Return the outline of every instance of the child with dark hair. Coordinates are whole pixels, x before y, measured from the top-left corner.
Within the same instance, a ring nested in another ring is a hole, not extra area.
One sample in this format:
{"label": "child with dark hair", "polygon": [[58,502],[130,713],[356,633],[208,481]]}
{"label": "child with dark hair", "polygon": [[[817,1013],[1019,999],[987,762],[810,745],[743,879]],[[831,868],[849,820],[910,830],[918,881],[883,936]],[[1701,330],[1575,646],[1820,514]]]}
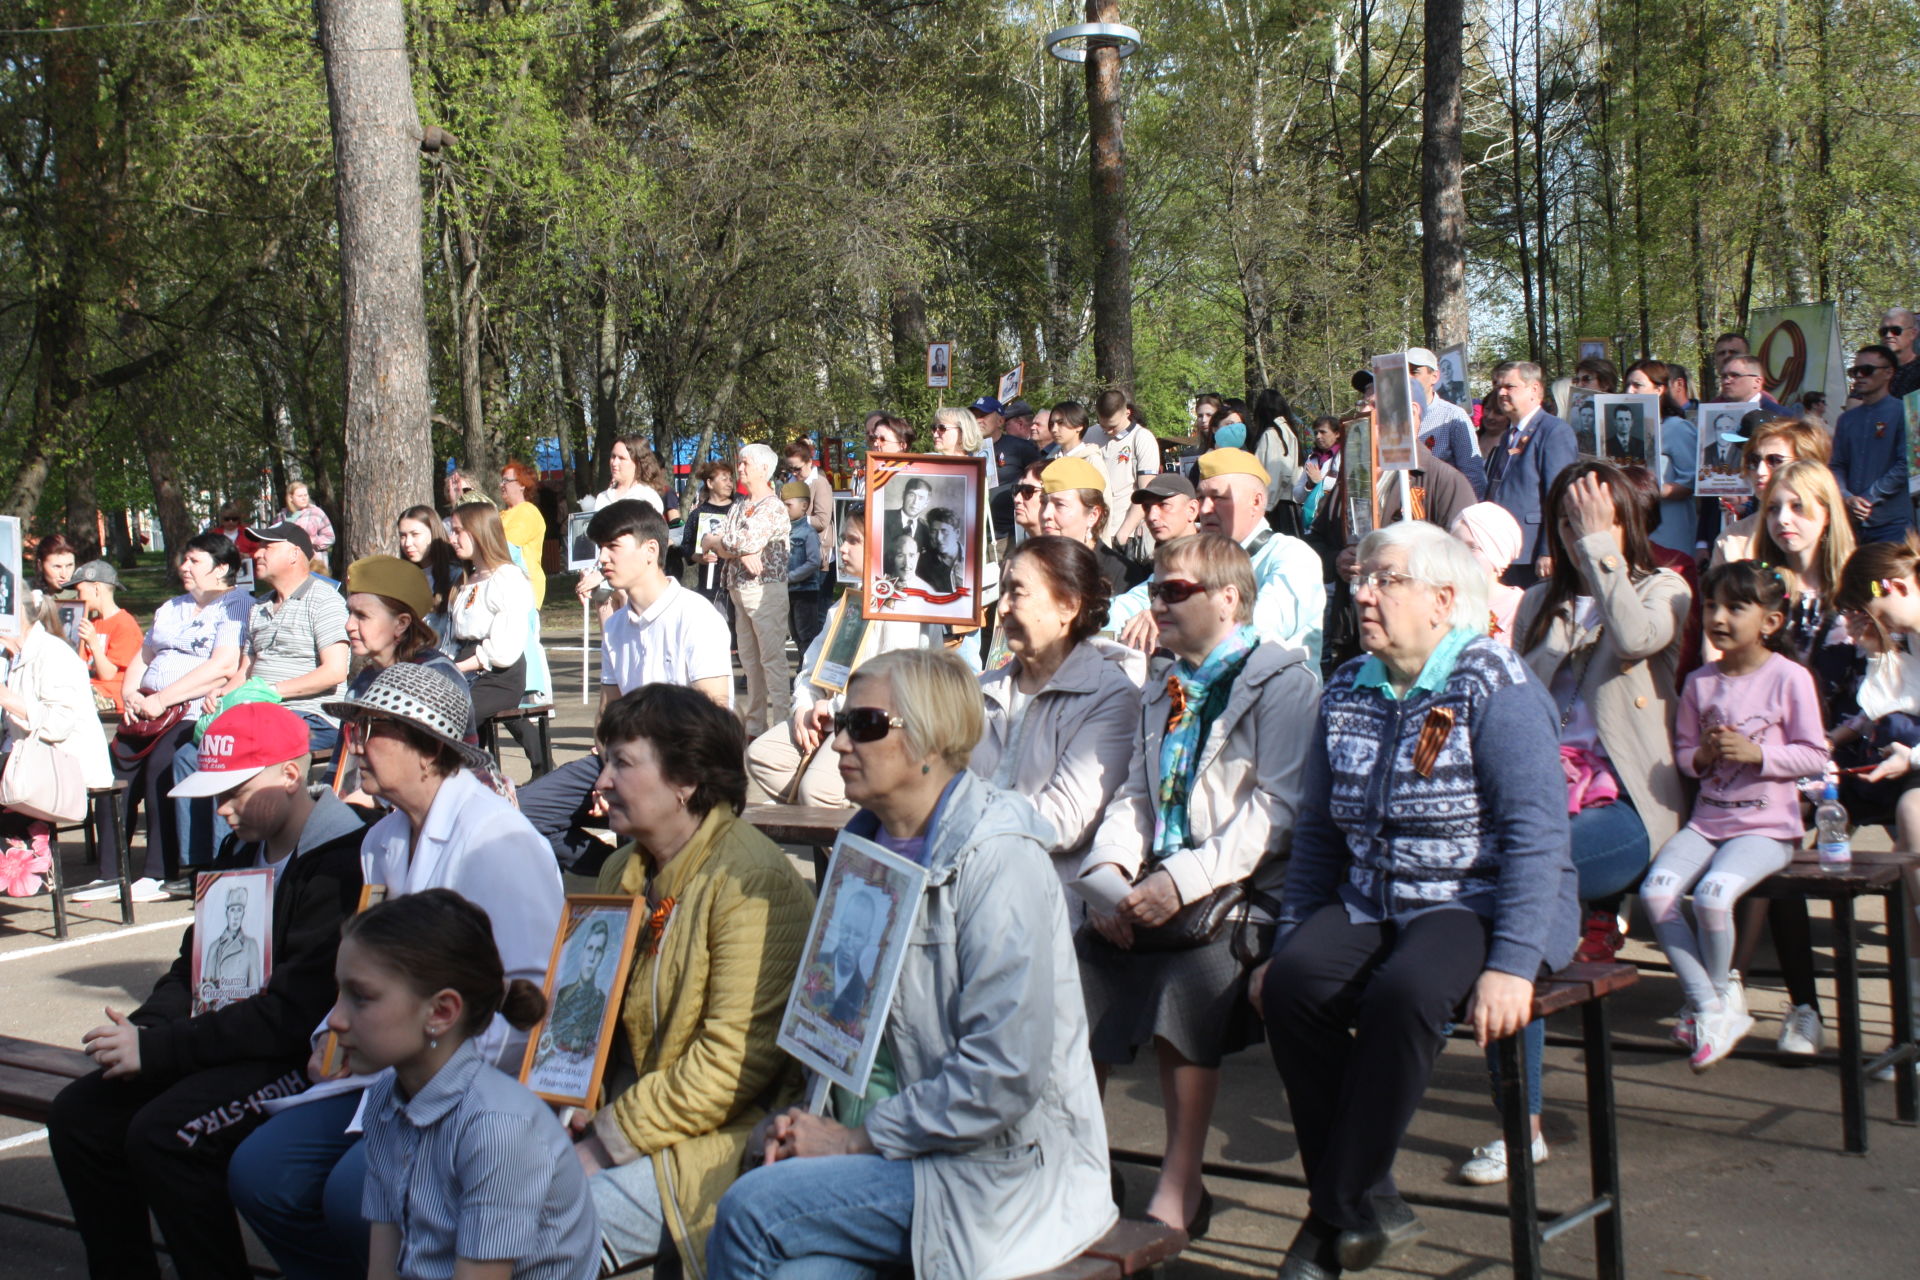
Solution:
{"label": "child with dark hair", "polygon": [[[1642,901],[1689,1000],[1674,1037],[1692,1049],[1691,1067],[1702,1072],[1726,1056],[1753,1024],[1732,959],[1734,950],[1733,906],[1743,894],[1787,864],[1805,835],[1795,780],[1820,773],[1829,760],[1818,693],[1811,672],[1788,656],[1787,589],[1782,573],[1756,561],[1742,561],[1714,567],[1704,582],[1706,636],[1720,655],[1687,678],[1676,717],[1675,756],[1679,769],[1701,781],[1690,822],[1663,845],[1641,886]],[[1689,926],[1678,900],[1692,890],[1694,923]]]}
{"label": "child with dark hair", "polygon": [[540,988],[524,978],[507,981],[487,913],[450,889],[430,889],[389,900],[347,920],[335,967],[341,995],[327,1021],[354,1072],[393,1071],[369,1089],[364,1110],[368,1169],[361,1208],[371,1228],[369,1275],[405,1278],[450,1275],[508,1262],[500,1274],[539,1280],[590,1280],[599,1273],[598,1222],[570,1139],[545,1102],[485,1060],[473,1043],[499,1011],[515,1029],[530,1029],[547,1010]]}

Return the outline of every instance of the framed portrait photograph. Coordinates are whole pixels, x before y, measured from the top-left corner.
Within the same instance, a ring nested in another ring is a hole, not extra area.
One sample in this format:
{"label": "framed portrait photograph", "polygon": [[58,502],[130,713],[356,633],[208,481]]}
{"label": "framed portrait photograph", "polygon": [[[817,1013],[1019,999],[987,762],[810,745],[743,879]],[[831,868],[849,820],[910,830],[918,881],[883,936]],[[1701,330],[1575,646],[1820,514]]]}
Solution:
{"label": "framed portrait photograph", "polygon": [[1745,404],[1704,404],[1698,407],[1698,463],[1696,473],[1695,492],[1698,497],[1742,497],[1752,495],[1752,481],[1744,469],[1745,437],[1741,430],[1741,421],[1747,411]]}
{"label": "framed portrait photograph", "polygon": [[[328,1031],[321,1051],[322,1077],[329,1080],[340,1074],[346,1065],[336,1032]],[[373,906],[385,901],[389,894],[388,886],[381,884],[363,884],[356,904],[355,915]]]}
{"label": "framed portrait photograph", "polygon": [[1468,351],[1466,343],[1456,343],[1436,353],[1440,363],[1440,380],[1436,390],[1440,397],[1461,408],[1471,408],[1471,398],[1468,380]]}
{"label": "framed portrait photograph", "polygon": [[948,342],[931,342],[927,344],[926,365],[926,383],[929,388],[945,388],[951,386],[951,360],[952,344]]}
{"label": "framed portrait photograph", "polygon": [[55,606],[60,620],[62,636],[77,652],[81,646],[79,627],[86,615],[86,606],[78,601],[57,601]]}
{"label": "framed portrait photograph", "polygon": [[1000,377],[995,397],[1004,405],[1010,403],[1021,396],[1024,385],[1024,363],[1020,363]]}
{"label": "framed portrait photograph", "polygon": [[1596,359],[1610,359],[1611,342],[1604,338],[1580,338],[1577,343],[1577,360]]}
{"label": "framed portrait photograph", "polygon": [[[850,492],[836,492],[835,497],[835,530],[845,530],[852,518],[851,509],[855,504],[864,502],[864,497]],[[833,558],[835,579],[838,584],[858,589],[863,583],[862,575],[850,569],[843,557],[835,554]]]}
{"label": "framed portrait photograph", "polygon": [[1404,353],[1397,352],[1374,357],[1370,364],[1374,376],[1376,457],[1380,471],[1409,471],[1418,469],[1415,429],[1413,420],[1410,376]]}
{"label": "framed portrait photograph", "polygon": [[870,455],[867,462],[866,559],[861,608],[866,618],[979,626],[983,620],[983,523],[986,465],[983,458],[912,454]]}
{"label": "framed portrait photograph", "polygon": [[869,622],[859,606],[858,598],[847,592],[832,607],[825,625],[827,638],[822,645],[816,664],[808,679],[815,685],[838,692],[844,691],[852,673],[867,649],[867,640],[872,633]]}
{"label": "framed portrait photograph", "polygon": [[1376,457],[1373,447],[1374,433],[1370,417],[1363,416],[1347,424],[1341,454],[1341,466],[1348,502],[1349,537],[1357,539],[1377,527],[1378,508],[1376,498]]}
{"label": "framed portrait photograph", "polygon": [[1920,391],[1909,392],[1902,400],[1909,454],[1909,493],[1920,492]]}
{"label": "framed portrait photograph", "polygon": [[0,635],[18,636],[21,630],[18,613],[22,600],[22,564],[23,548],[21,523],[18,517],[0,516]]}
{"label": "framed portrait photograph", "polygon": [[274,871],[270,868],[252,868],[199,874],[194,889],[194,949],[191,966],[193,1016],[225,1006],[259,993],[265,986],[272,969],[272,903]]}
{"label": "framed portrait photograph", "polygon": [[550,1103],[597,1108],[606,1063],[619,1022],[618,1014],[631,960],[647,910],[644,898],[615,895],[568,895],[546,974],[547,1014],[531,1031],[519,1078],[531,1090]]}
{"label": "framed portrait photograph", "polygon": [[[693,544],[697,554],[708,536],[721,532],[726,522],[725,514],[717,512],[701,512],[694,515],[696,529]],[[711,591],[717,588],[719,574],[723,562],[716,560],[711,563],[696,563],[702,588]]]}
{"label": "framed portrait photograph", "polygon": [[1565,419],[1573,429],[1578,447],[1582,453],[1598,456],[1598,436],[1593,401],[1597,394],[1592,388],[1573,388],[1568,391],[1569,403]]}
{"label": "framed portrait photograph", "polygon": [[893,854],[873,842],[844,832],[837,837],[777,1040],[781,1047],[825,1078],[855,1094],[864,1093],[887,1023],[889,1010],[927,881],[926,869]]}
{"label": "framed portrait photograph", "polygon": [[1597,437],[1580,437],[1580,448],[1617,465],[1639,465],[1653,467],[1660,457],[1660,396],[1647,394],[1599,394],[1586,400]]}
{"label": "framed portrait photograph", "polygon": [[240,559],[240,568],[234,579],[234,586],[252,595],[256,587],[254,561],[252,556],[243,554]]}
{"label": "framed portrait photograph", "polygon": [[589,510],[569,514],[566,519],[565,542],[567,550],[567,569],[572,572],[580,572],[595,569],[597,565],[598,547],[586,532],[594,514]]}

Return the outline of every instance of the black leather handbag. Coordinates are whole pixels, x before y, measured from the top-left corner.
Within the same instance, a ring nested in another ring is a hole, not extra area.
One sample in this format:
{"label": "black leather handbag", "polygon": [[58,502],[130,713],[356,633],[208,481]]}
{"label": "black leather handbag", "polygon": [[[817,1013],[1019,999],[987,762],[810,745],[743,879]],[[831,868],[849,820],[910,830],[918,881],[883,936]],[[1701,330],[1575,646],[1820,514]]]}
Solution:
{"label": "black leather handbag", "polygon": [[1132,930],[1132,951],[1154,953],[1194,949],[1212,943],[1225,931],[1236,910],[1245,900],[1247,891],[1244,882],[1236,882],[1218,888],[1206,896],[1181,908],[1166,922],[1157,926],[1135,925]]}

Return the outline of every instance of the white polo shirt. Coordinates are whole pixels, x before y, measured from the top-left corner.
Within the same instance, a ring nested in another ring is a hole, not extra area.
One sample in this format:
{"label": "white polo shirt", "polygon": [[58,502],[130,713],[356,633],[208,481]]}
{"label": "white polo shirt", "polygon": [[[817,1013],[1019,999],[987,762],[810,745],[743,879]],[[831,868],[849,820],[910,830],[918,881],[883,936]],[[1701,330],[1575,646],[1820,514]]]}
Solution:
{"label": "white polo shirt", "polygon": [[603,627],[601,684],[614,686],[623,694],[648,683],[661,682],[690,686],[697,680],[716,677],[725,681],[731,706],[732,674],[730,633],[724,617],[709,600],[669,579],[666,589],[646,612],[636,614],[630,606],[609,616]]}

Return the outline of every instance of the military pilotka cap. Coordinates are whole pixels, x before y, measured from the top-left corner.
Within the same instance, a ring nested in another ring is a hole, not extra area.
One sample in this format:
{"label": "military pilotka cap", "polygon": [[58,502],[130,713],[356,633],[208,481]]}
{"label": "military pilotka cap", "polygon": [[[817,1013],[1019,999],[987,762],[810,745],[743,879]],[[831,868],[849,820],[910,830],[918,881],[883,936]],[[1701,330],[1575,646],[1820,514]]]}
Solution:
{"label": "military pilotka cap", "polygon": [[1105,493],[1108,478],[1086,458],[1065,457],[1054,460],[1041,472],[1042,493],[1050,494],[1078,490],[1092,490]]}
{"label": "military pilotka cap", "polygon": [[1132,498],[1133,504],[1152,504],[1170,497],[1179,496],[1194,498],[1198,496],[1192,484],[1179,472],[1162,472],[1153,476],[1143,485],[1134,491]]}
{"label": "military pilotka cap", "polygon": [[780,488],[780,497],[784,500],[797,500],[810,501],[811,497],[811,489],[804,481],[789,481]]}
{"label": "military pilotka cap", "polygon": [[1265,485],[1271,483],[1269,474],[1253,454],[1245,450],[1236,448],[1219,448],[1202,455],[1198,462],[1200,478],[1204,480],[1227,475],[1242,474],[1252,476]]}

